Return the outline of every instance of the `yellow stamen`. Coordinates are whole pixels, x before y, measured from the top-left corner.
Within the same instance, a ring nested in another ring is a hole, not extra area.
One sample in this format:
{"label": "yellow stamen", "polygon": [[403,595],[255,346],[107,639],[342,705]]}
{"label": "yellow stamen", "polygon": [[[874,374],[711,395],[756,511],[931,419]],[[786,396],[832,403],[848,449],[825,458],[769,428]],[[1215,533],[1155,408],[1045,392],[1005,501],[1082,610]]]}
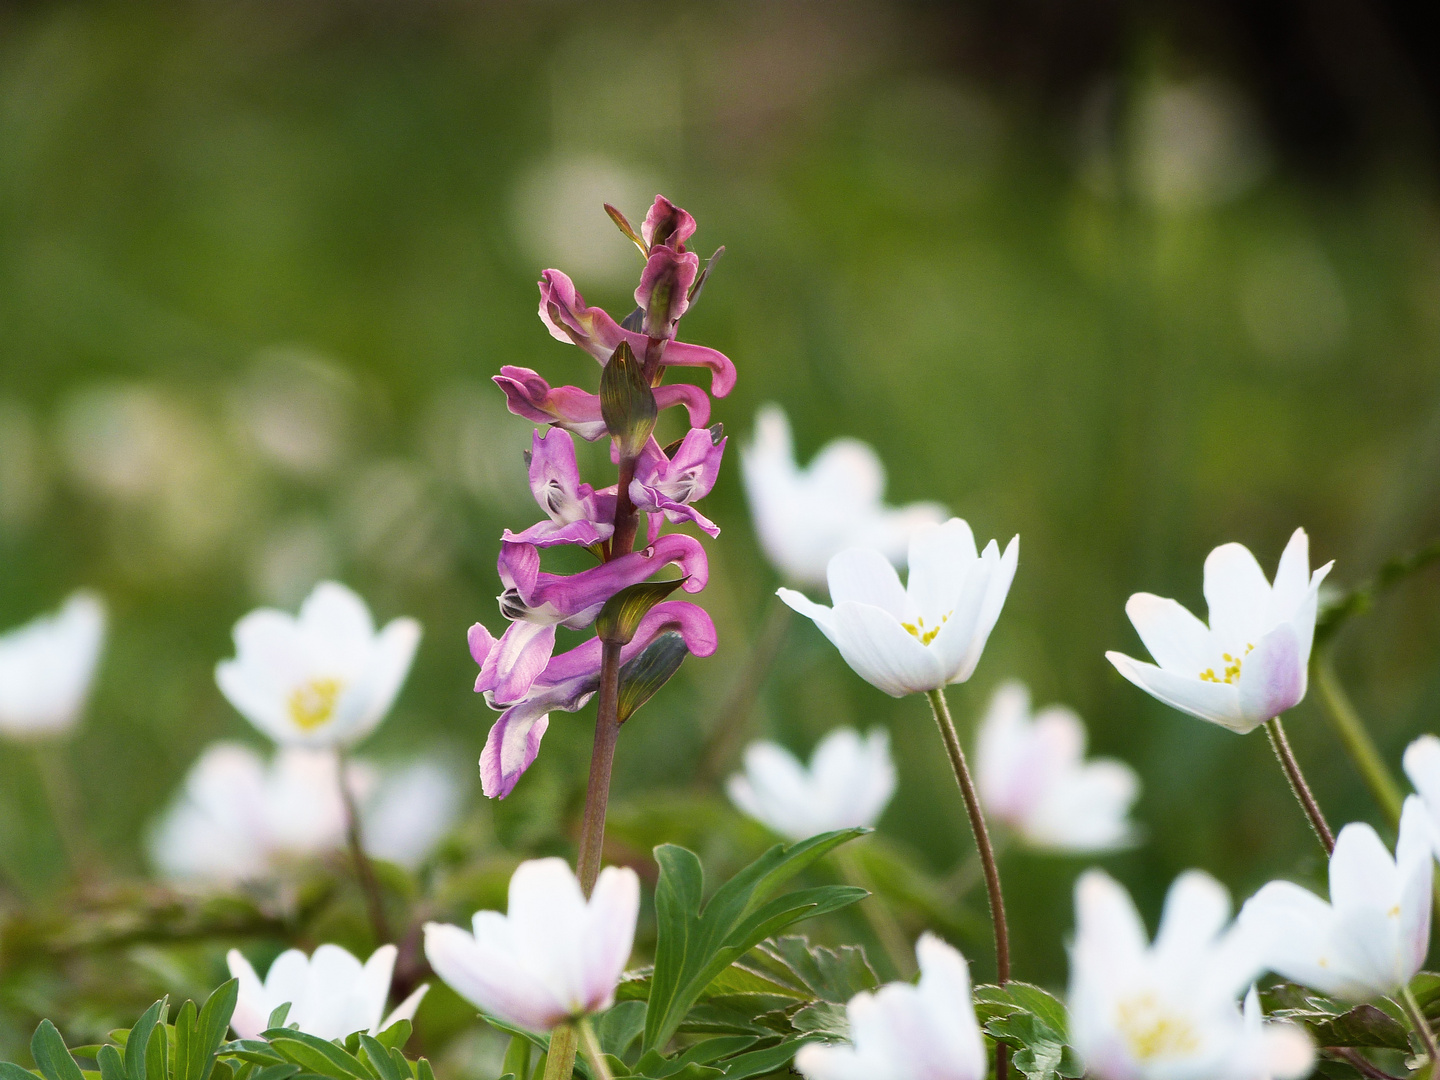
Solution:
{"label": "yellow stamen", "polygon": [[312,730],[321,726],[331,719],[343,687],[342,681],[334,678],[323,677],[312,679],[294,690],[289,696],[288,705],[292,720],[303,730]]}
{"label": "yellow stamen", "polygon": [[1199,1048],[1199,1039],[1188,1017],[1165,1012],[1161,1004],[1153,994],[1145,993],[1118,1003],[1116,1010],[1116,1023],[1134,1058],[1142,1062],[1160,1058],[1181,1056],[1195,1053]]}
{"label": "yellow stamen", "polygon": [[1217,676],[1213,667],[1206,669],[1199,674],[1200,680],[1209,682],[1231,684],[1238,682],[1241,673],[1243,656],[1248,655],[1254,648],[1254,644],[1247,644],[1243,653],[1240,657],[1232,656],[1229,652],[1222,653],[1222,658],[1225,662],[1223,669],[1223,676]]}
{"label": "yellow stamen", "polygon": [[939,624],[927,629],[923,616],[918,616],[915,623],[902,622],[903,628],[922,643],[922,645],[929,645],[939,633],[942,626],[946,623],[954,610],[941,616]]}

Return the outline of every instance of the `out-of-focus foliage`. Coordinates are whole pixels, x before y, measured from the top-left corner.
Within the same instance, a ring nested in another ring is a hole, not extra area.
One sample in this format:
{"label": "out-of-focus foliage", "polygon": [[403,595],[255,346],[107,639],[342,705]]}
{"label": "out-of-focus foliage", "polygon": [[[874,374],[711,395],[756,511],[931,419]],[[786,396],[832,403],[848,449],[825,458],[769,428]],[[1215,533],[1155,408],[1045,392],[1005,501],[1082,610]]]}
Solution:
{"label": "out-of-focus foliage", "polygon": [[[1135,645],[1122,604],[1142,588],[1198,607],[1202,556],[1220,541],[1243,540],[1268,567],[1299,523],[1344,586],[1440,530],[1440,208],[1432,176],[1387,168],[1334,187],[1288,172],[1239,88],[1160,49],[1138,49],[1124,82],[1046,115],[949,63],[940,15],[890,4],[479,5],[180,3],[6,8],[0,20],[0,625],[15,625],[85,585],[108,600],[111,636],[87,719],[62,753],[102,881],[141,876],[146,832],[202,749],[218,738],[255,738],[213,684],[234,620],[260,602],[294,607],[320,576],[340,577],[368,598],[379,620],[413,614],[426,633],[399,704],[363,753],[401,758],[420,742],[473,764],[493,716],[474,695],[463,630],[478,618],[495,630],[499,531],[533,519],[521,458],[531,432],[486,381],[503,363],[570,365],[568,382],[594,379],[589,359],[552,341],[534,315],[537,271],[564,267],[591,302],[627,312],[636,256],[599,210],[605,200],[636,216],[660,189],[690,208],[727,252],[686,326],[736,360],[742,378],[714,416],[742,438],[763,400],[786,406],[803,456],[842,432],[872,441],[888,464],[893,501],[942,500],[987,536],[1022,534],[1021,569],[975,680],[950,695],[965,738],[995,683],[1015,676],[1086,718],[1097,752],[1124,758],[1141,774],[1144,845],[1105,860],[1150,911],[1177,870],[1202,865],[1243,895],[1271,876],[1315,871],[1302,821],[1259,738],[1241,739],[1171,712],[1122,683],[1101,652]],[[0,1057],[24,1045],[40,1014],[64,1017],[67,1038],[99,1039],[163,993],[201,998],[224,978],[223,948],[369,942],[361,900],[339,859],[244,901],[200,901],[132,883],[61,896],[66,864],[31,752],[0,745],[0,893],[7,908],[34,905],[6,936],[0,966]],[[703,599],[722,635],[715,658],[690,662],[623,730],[608,852],[653,874],[652,845],[683,843],[721,880],[766,849],[770,839],[724,804],[706,740],[779,584],[751,538],[733,455],[704,511],[722,526]],[[753,730],[805,752],[835,724],[890,727],[901,785],[877,836],[855,844],[860,869],[911,929],[943,931],[990,977],[983,901],[954,899],[971,850],[960,803],[923,702],[886,699],[853,675],[811,626],[791,624],[753,711]],[[585,781],[590,712],[554,717],[543,754],[507,801],[481,805],[418,875],[383,868],[396,907],[418,896],[447,919],[503,904],[504,884],[518,857],[570,851]],[[1390,761],[1440,713],[1439,587],[1431,574],[1387,595],[1337,637],[1339,668]],[[1002,863],[1020,977],[1059,986],[1076,861],[1009,851]],[[1333,821],[1375,816],[1312,695],[1290,718],[1290,737]],[[416,1034],[443,1074],[494,1077],[504,1043],[474,1033],[464,1004],[437,991],[420,1011]],[[817,941],[875,940],[851,910],[813,923]],[[195,919],[234,934],[194,939]]]}

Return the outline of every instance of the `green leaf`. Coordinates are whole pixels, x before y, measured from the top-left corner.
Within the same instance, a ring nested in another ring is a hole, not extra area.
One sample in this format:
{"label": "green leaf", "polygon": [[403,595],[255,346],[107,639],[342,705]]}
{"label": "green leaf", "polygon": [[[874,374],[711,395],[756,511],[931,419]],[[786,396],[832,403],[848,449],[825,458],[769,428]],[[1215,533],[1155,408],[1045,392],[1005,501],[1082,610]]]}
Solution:
{"label": "green leaf", "polygon": [[664,600],[687,579],[683,577],[669,580],[641,582],[622,589],[606,601],[595,620],[596,635],[603,641],[624,645],[632,640],[644,616],[656,605]]}
{"label": "green leaf", "polygon": [[648,257],[648,247],[642,238],[634,229],[621,211],[606,202],[604,209],[623,234],[635,244],[643,257]]}
{"label": "green leaf", "polygon": [[335,1043],[292,1029],[270,1029],[261,1034],[279,1054],[304,1069],[335,1080],[371,1080],[370,1075],[359,1060]]}
{"label": "green leaf", "polygon": [[367,1033],[361,1032],[359,1036],[359,1046],[363,1056],[362,1063],[368,1063],[372,1072],[381,1080],[410,1080],[408,1069],[398,1069],[390,1056],[390,1050]]}
{"label": "green leaf", "polygon": [[13,1063],[0,1061],[0,1080],[38,1080],[38,1074]]}
{"label": "green leaf", "polygon": [[415,1062],[415,1070],[416,1080],[435,1080],[435,1076],[432,1067],[426,1058],[422,1057]]}
{"label": "green leaf", "polygon": [[[672,630],[659,634],[644,650],[622,666],[619,672],[619,689],[617,701],[617,719],[622,724],[651,699],[679,669],[689,651],[682,634]],[[665,582],[657,584],[671,585],[676,583]]]}
{"label": "green leaf", "polygon": [[123,1059],[120,1052],[115,1046],[106,1044],[99,1049],[96,1055],[96,1059],[102,1080],[125,1080],[125,1072]]}
{"label": "green leaf", "polygon": [[834,1040],[848,1040],[850,1036],[847,1011],[845,1007],[829,1001],[820,1001],[799,1010],[791,1018],[791,1024],[795,1031],[805,1034],[811,1034]]}
{"label": "green leaf", "polygon": [[867,960],[863,948],[856,946],[842,946],[837,949],[811,946],[805,936],[787,935],[766,943],[759,948],[761,952],[779,963],[816,997],[824,1001],[842,1005],[857,993],[878,988],[879,980]]}
{"label": "green leaf", "polygon": [[127,1080],[164,1080],[163,1073],[151,1074],[148,1067],[150,1038],[157,1026],[163,1027],[168,1009],[168,998],[163,998],[153,1004],[130,1029],[124,1042],[125,1050],[124,1058]]}
{"label": "green leaf", "polygon": [[985,1025],[985,1031],[994,1038],[1015,1048],[1011,1060],[1013,1067],[1031,1080],[1053,1080],[1057,1077],[1074,1078],[1084,1074],[1074,1051],[1065,1044],[1063,1036],[1031,1012],[1019,1011],[1009,1016],[992,1020]]}
{"label": "green leaf", "polygon": [[[174,1022],[175,1046],[174,1073],[176,1080],[199,1080],[199,1076],[190,1074],[192,1052],[198,1010],[193,1000],[187,999],[182,1006]],[[197,1062],[195,1066],[197,1073],[203,1067],[203,1063]]]}
{"label": "green leaf", "polygon": [[655,426],[658,410],[653,390],[644,376],[643,365],[634,355],[628,343],[621,342],[602,369],[599,392],[603,420],[623,459],[635,458],[647,442]]}
{"label": "green leaf", "polygon": [[374,1036],[379,1043],[388,1049],[403,1049],[408,1041],[413,1030],[413,1026],[410,1020],[402,1018]]}
{"label": "green leaf", "polygon": [[656,891],[657,942],[643,1045],[646,1051],[665,1046],[708,985],[738,958],[763,940],[797,921],[852,904],[866,895],[864,890],[841,886],[827,886],[771,898],[785,882],[839,845],[868,831],[861,828],[823,834],[789,846],[776,845],[718,889],[702,912],[703,872],[699,859],[689,850],[668,843],[654,849],[660,873]]}
{"label": "green leaf", "polygon": [[30,1045],[31,1053],[37,1067],[46,1080],[84,1080],[82,1072],[67,1048],[61,1035],[50,1020],[44,1018],[36,1029]]}
{"label": "green leaf", "polygon": [[267,1021],[267,1029],[274,1029],[286,1027],[286,1023],[291,1007],[291,1003],[285,1002],[273,1009]]}
{"label": "green leaf", "polygon": [[723,245],[714,251],[699,272],[688,293],[688,302],[693,305],[697,301],[714,266],[723,255],[726,249]]}
{"label": "green leaf", "polygon": [[1371,1004],[1361,1004],[1337,1016],[1321,1019],[1302,1016],[1296,1018],[1307,1028],[1320,1046],[1383,1048],[1409,1051],[1410,1045],[1406,1029],[1382,1010]]}
{"label": "green leaf", "polygon": [[287,1080],[291,1077],[295,1076],[301,1071],[300,1066],[288,1062],[265,1066],[255,1073],[252,1080]]}
{"label": "green leaf", "polygon": [[218,987],[208,998],[198,1014],[191,1049],[190,1064],[181,1074],[179,1080],[211,1080],[215,1064],[215,1053],[224,1040],[238,999],[238,979],[230,979]]}
{"label": "green leaf", "polygon": [[789,1063],[806,1040],[785,1040],[774,1046],[740,1054],[722,1063],[724,1080],[747,1080],[754,1077],[766,1076],[777,1071]]}
{"label": "green leaf", "polygon": [[599,1016],[594,1026],[597,1038],[603,1051],[622,1058],[643,1031],[645,1018],[645,1005],[639,1001],[621,1001]]}

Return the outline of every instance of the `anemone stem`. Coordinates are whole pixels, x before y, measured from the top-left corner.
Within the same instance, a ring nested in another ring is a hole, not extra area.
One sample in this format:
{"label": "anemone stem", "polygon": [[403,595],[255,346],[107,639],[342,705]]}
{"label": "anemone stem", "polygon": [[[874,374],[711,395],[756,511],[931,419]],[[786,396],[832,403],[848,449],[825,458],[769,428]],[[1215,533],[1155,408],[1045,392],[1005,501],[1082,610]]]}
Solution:
{"label": "anemone stem", "polygon": [[1293,793],[1300,804],[1316,836],[1328,856],[1332,853],[1335,845],[1335,838],[1314,795],[1307,783],[1291,748],[1278,715],[1265,723],[1265,727],[1272,747],[1288,780]]}
{"label": "anemone stem", "polygon": [[392,937],[384,908],[383,899],[373,865],[364,848],[361,819],[350,781],[350,764],[344,749],[337,748],[337,776],[344,808],[347,840],[355,867],[356,874],[366,901],[367,914],[378,943],[391,943]]}

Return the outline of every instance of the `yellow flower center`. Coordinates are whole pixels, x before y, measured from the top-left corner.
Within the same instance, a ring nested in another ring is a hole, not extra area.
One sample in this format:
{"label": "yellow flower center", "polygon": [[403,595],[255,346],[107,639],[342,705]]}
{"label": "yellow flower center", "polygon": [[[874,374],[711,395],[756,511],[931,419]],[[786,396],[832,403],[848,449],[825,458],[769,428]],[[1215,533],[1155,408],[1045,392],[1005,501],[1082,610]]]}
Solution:
{"label": "yellow flower center", "polygon": [[938,634],[953,612],[953,610],[942,616],[938,623],[927,629],[923,616],[917,616],[915,623],[902,622],[903,628],[923,644],[928,646]]}
{"label": "yellow flower center", "polygon": [[1236,683],[1240,676],[1243,657],[1249,654],[1254,648],[1254,644],[1247,644],[1243,653],[1238,657],[1227,652],[1221,654],[1224,664],[1221,675],[1217,675],[1213,667],[1206,669],[1199,674],[1199,678],[1203,681],[1228,684]]}
{"label": "yellow flower center", "polygon": [[1200,1045],[1195,1029],[1187,1017],[1167,1012],[1153,994],[1145,993],[1120,1002],[1116,1009],[1116,1023],[1132,1055],[1137,1061],[1146,1062],[1159,1058],[1182,1056],[1195,1053]]}
{"label": "yellow flower center", "polygon": [[312,679],[292,691],[288,700],[290,716],[297,726],[307,731],[320,727],[331,719],[343,687],[342,682],[336,678],[321,677]]}

